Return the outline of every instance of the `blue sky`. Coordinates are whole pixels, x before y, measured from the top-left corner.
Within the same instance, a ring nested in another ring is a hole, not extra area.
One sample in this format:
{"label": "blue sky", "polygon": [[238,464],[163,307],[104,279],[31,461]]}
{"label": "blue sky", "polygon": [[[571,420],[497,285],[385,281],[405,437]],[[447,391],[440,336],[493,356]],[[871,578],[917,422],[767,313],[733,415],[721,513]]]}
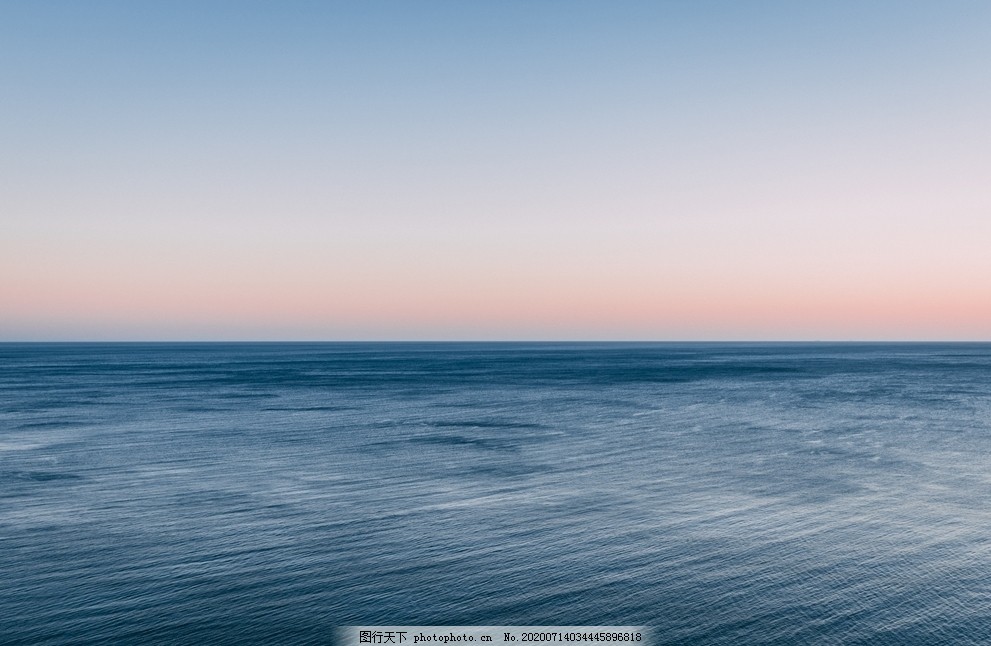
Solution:
{"label": "blue sky", "polygon": [[157,339],[568,338],[623,339],[986,338],[991,321],[989,225],[991,6],[981,2],[621,2],[465,3],[461,2],[261,3],[8,2],[0,6],[0,212],[0,339]]}

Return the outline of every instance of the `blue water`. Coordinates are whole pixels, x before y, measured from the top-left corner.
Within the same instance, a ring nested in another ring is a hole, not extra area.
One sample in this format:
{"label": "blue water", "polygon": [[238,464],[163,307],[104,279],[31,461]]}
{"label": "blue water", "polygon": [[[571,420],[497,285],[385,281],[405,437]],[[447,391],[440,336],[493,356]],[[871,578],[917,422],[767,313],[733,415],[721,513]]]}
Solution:
{"label": "blue water", "polygon": [[334,626],[359,624],[652,625],[659,643],[967,644],[991,642],[991,345],[454,344],[0,344],[0,644],[328,643]]}

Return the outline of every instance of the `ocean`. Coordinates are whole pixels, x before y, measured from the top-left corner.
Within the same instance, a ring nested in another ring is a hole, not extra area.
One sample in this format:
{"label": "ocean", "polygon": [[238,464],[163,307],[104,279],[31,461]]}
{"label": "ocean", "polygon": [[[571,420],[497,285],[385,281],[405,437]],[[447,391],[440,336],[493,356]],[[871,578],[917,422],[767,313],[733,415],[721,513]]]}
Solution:
{"label": "ocean", "polygon": [[610,344],[578,343],[12,344],[0,344],[0,644],[331,644],[336,625],[650,625],[657,644],[974,644],[991,642],[991,344]]}

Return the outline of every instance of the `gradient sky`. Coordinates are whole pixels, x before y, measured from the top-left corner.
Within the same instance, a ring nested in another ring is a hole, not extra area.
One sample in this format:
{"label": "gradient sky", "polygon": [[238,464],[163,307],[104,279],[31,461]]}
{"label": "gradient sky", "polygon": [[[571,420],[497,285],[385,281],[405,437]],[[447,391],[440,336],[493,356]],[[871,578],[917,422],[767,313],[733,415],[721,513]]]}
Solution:
{"label": "gradient sky", "polygon": [[542,339],[733,340],[991,340],[991,2],[898,1],[414,2],[48,2],[0,2],[0,340],[187,340]]}

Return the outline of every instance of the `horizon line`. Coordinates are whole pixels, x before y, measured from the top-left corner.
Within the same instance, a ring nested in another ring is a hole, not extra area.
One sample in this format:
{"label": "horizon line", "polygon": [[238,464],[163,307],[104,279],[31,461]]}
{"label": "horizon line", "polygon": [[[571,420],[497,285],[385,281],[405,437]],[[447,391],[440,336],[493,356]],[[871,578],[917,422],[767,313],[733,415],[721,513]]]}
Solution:
{"label": "horizon line", "polygon": [[991,344],[989,339],[950,340],[946,339],[752,339],[737,340],[725,339],[666,340],[662,339],[454,339],[299,339],[292,340],[264,339],[251,340],[217,339],[149,339],[125,340],[71,339],[29,340],[0,340],[0,345],[27,344],[229,344],[255,345],[262,344],[448,344],[663,344],[881,344]]}

